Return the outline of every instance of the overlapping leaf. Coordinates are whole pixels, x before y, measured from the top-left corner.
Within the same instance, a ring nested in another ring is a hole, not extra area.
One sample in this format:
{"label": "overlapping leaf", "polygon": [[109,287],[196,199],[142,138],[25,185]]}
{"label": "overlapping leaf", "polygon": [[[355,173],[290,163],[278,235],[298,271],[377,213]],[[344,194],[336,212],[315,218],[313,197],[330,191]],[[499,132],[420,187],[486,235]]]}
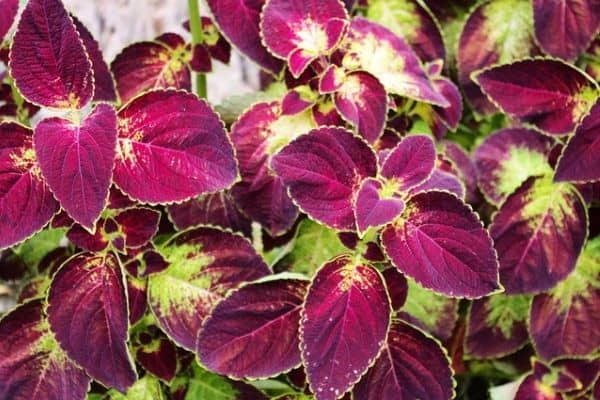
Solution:
{"label": "overlapping leaf", "polygon": [[0,13],[0,44],[2,43],[6,35],[10,29],[17,15],[19,4],[19,0],[0,0],[0,9],[2,9],[2,13]]}

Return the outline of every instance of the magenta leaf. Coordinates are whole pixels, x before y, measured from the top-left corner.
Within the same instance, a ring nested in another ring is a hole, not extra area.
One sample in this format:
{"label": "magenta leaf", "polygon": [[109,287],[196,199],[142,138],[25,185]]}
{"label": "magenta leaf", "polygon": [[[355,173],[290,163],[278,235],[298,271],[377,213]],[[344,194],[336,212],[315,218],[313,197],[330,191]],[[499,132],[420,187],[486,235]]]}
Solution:
{"label": "magenta leaf", "polygon": [[395,267],[390,267],[385,269],[382,273],[385,281],[386,287],[390,297],[392,308],[396,312],[404,305],[407,298],[408,290],[408,284],[406,279]]}
{"label": "magenta leaf", "polygon": [[401,38],[383,26],[360,17],[352,19],[348,34],[340,48],[345,52],[342,62],[343,66],[350,71],[359,69],[370,73],[380,81],[389,93],[405,96],[423,102],[444,106],[449,105],[442,95],[436,91],[420,63],[419,59],[407,43]]}
{"label": "magenta leaf", "polygon": [[600,2],[593,0],[561,0],[557,1],[547,0],[533,0],[533,6],[535,33],[536,38],[541,47],[547,54],[567,60],[574,60],[587,48],[598,33],[600,26]]}
{"label": "magenta leaf", "polygon": [[600,180],[600,151],[600,101],[597,101],[587,116],[582,120],[581,124],[577,127],[574,135],[570,140],[564,150],[557,167],[554,179],[558,181],[587,182]]}
{"label": "magenta leaf", "polygon": [[216,306],[202,328],[197,341],[197,352],[200,362],[213,372],[239,379],[253,379],[264,378],[279,375],[301,364],[298,335],[301,311],[308,282],[300,279],[273,276],[241,287],[230,294]]}
{"label": "magenta leaf", "polygon": [[174,224],[177,229],[181,230],[198,225],[212,225],[242,233],[246,236],[251,236],[251,224],[249,219],[239,211],[231,194],[229,191],[221,191],[216,193],[202,196],[182,203],[170,205],[167,209],[170,219]]}
{"label": "magenta leaf", "polygon": [[381,175],[393,183],[398,191],[406,191],[427,180],[433,172],[436,159],[436,150],[432,139],[427,136],[421,135],[415,135],[404,138],[388,155],[383,163],[381,171]]}
{"label": "magenta leaf", "polygon": [[181,40],[181,44],[174,49],[165,43],[158,41],[150,41],[134,43],[122,50],[111,63],[111,70],[114,76],[118,92],[122,103],[126,103],[143,92],[154,89],[165,89],[170,88],[191,90],[191,77],[190,68],[186,60],[189,58],[183,39],[177,35]]}
{"label": "magenta leaf", "polygon": [[135,328],[136,334],[132,340],[134,347],[136,361],[141,365],[149,372],[163,381],[167,383],[171,383],[175,377],[177,370],[177,348],[155,325],[147,325],[140,328]]}
{"label": "magenta leaf", "polygon": [[67,260],[54,276],[48,294],[48,318],[50,327],[61,347],[69,357],[79,364],[93,378],[106,386],[115,388],[123,392],[136,381],[136,374],[134,366],[127,348],[128,322],[127,299],[122,271],[117,258],[114,254],[95,255],[90,253],[81,253]]}
{"label": "magenta leaf", "polygon": [[477,173],[474,161],[472,160],[470,155],[459,145],[450,141],[444,141],[442,148],[442,152],[445,157],[451,161],[458,175],[465,187],[466,195],[466,201],[471,204],[479,202],[481,198],[477,184]]}
{"label": "magenta leaf", "polygon": [[301,344],[302,356],[307,372],[309,384],[317,400],[335,400],[352,387],[375,360],[383,347],[390,325],[391,308],[383,279],[377,270],[369,265],[358,264],[349,256],[340,256],[324,264],[314,278],[306,297],[301,325]]}
{"label": "magenta leaf", "polygon": [[482,70],[475,75],[474,79],[481,88],[498,107],[511,116],[522,122],[533,125],[545,132],[558,135],[570,133],[582,117],[590,108],[598,96],[598,89],[597,84],[579,70],[572,66],[558,60],[537,58],[521,60],[513,63]]}
{"label": "magenta leaf", "polygon": [[600,338],[597,333],[600,329],[600,238],[595,238],[589,242],[578,260],[576,269],[563,281],[547,293],[543,293],[535,296],[532,304],[529,324],[534,345],[539,355],[548,360],[566,356],[573,356],[580,357],[589,355],[600,346]]}
{"label": "magenta leaf", "polygon": [[160,212],[149,208],[139,207],[124,210],[114,218],[120,228],[120,232],[124,237],[125,243],[125,247],[130,248],[137,248],[146,245],[154,236],[158,230],[160,218]]}
{"label": "magenta leaf", "polygon": [[534,38],[532,7],[529,1],[497,0],[487,0],[478,3],[467,17],[458,41],[457,58],[458,79],[467,99],[478,113],[490,114],[496,111],[496,107],[489,101],[471,77],[472,73],[495,64],[505,64],[521,58],[531,56],[538,53]]}
{"label": "magenta leaf", "polygon": [[382,135],[387,116],[388,100],[386,91],[382,84],[374,77],[370,74],[362,71],[358,71],[349,74],[344,77],[334,97],[334,101],[337,109],[344,118],[357,128],[360,135],[372,144]]}
{"label": "magenta leaf", "polygon": [[94,93],[94,82],[91,62],[71,18],[60,0],[29,0],[21,16],[10,52],[10,69],[16,85],[23,96],[32,103],[53,108],[82,108],[91,100]]}
{"label": "magenta leaf", "polygon": [[479,358],[488,358],[503,357],[516,351],[526,344],[529,339],[527,328],[527,319],[529,314],[531,299],[528,295],[508,296],[501,294],[477,300],[472,303],[469,311],[465,345],[466,352],[469,356]]}
{"label": "magenta leaf", "polygon": [[410,191],[411,194],[416,194],[420,192],[432,191],[433,190],[450,192],[463,201],[465,198],[465,190],[464,186],[458,177],[454,174],[443,170],[439,168],[436,168],[426,181],[414,187]]}
{"label": "magenta leaf", "polygon": [[147,280],[134,278],[130,276],[126,276],[126,282],[128,299],[129,319],[129,323],[132,325],[136,323],[142,319],[148,310],[147,299]]}
{"label": "magenta leaf", "polygon": [[276,56],[287,60],[291,72],[294,77],[299,77],[312,61],[318,57],[330,54],[343,38],[347,28],[347,13],[342,3],[337,0],[267,0],[262,12],[261,31],[264,42],[268,49]]}
{"label": "magenta leaf", "polygon": [[372,150],[366,143],[343,128],[325,127],[313,130],[293,141],[272,158],[271,166],[287,187],[291,196],[301,209],[314,219],[333,228],[343,230],[355,230],[355,225],[352,204],[353,197],[363,178],[375,176],[377,167],[375,155]]}
{"label": "magenta leaf", "polygon": [[215,304],[224,297],[227,291],[234,288],[247,281],[251,281],[267,275],[271,272],[247,239],[237,235],[212,228],[201,227],[183,232],[175,236],[159,250],[171,265],[162,272],[150,275],[148,286],[148,300],[150,307],[160,326],[167,335],[179,345],[190,350],[195,349],[197,335],[202,324]]}
{"label": "magenta leaf", "polygon": [[478,218],[471,208],[449,193],[432,191],[420,193],[411,198],[406,205],[406,209],[400,218],[383,230],[381,237],[386,254],[400,271],[413,278],[421,285],[436,292],[455,297],[476,298],[490,294],[499,288],[498,277],[498,264],[491,239]]}
{"label": "magenta leaf", "polygon": [[423,333],[410,325],[400,321],[394,321],[391,326],[387,341],[380,356],[368,372],[355,387],[353,391],[353,399],[358,400],[385,400],[408,399],[433,400],[449,400],[454,396],[452,373],[448,358],[438,342]]}
{"label": "magenta leaf", "polygon": [[143,202],[158,203],[167,203],[185,200],[209,192],[213,192],[229,187],[237,178],[237,168],[232,146],[228,139],[221,120],[208,104],[192,94],[171,90],[150,91],[135,99],[118,112],[119,134],[114,180],[121,190],[133,198]]}
{"label": "magenta leaf", "polygon": [[116,151],[117,125],[116,113],[111,106],[100,103],[80,125],[58,118],[50,118],[42,121],[35,127],[34,145],[41,171],[49,186],[69,216],[92,232],[95,224],[106,204],[110,188]]}
{"label": "magenta leaf", "polygon": [[0,14],[0,45],[1,45],[6,35],[10,29],[17,15],[19,6],[19,0],[0,0],[0,8],[2,11]]}
{"label": "magenta leaf", "polygon": [[455,130],[458,126],[463,113],[463,99],[460,91],[456,85],[450,80],[440,76],[431,79],[435,89],[445,98],[449,105],[447,107],[433,106],[432,107],[433,128],[436,138],[441,139],[445,134],[448,129]]}
{"label": "magenta leaf", "polygon": [[356,196],[355,205],[355,215],[357,228],[359,235],[363,234],[371,227],[381,227],[392,221],[401,214],[405,207],[404,201],[400,198],[396,196],[382,197],[383,185],[379,180],[372,178],[367,178],[362,183]]}
{"label": "magenta leaf", "polygon": [[586,238],[588,222],[585,203],[576,189],[568,184],[554,184],[549,176],[534,178],[530,178],[512,194],[508,197],[494,217],[489,230],[499,256],[501,281],[507,294],[531,293],[549,289],[565,278],[575,267],[576,261],[583,247]]}
{"label": "magenta leaf", "polygon": [[47,321],[44,315],[44,304],[42,300],[34,300],[20,306],[4,316],[0,322],[0,398],[5,399],[59,400],[68,399],[84,399],[89,388],[90,378],[68,357],[64,353],[49,330]]}
{"label": "magenta leaf", "polygon": [[107,247],[109,243],[105,237],[103,227],[106,220],[100,219],[93,234],[80,225],[79,224],[75,224],[69,228],[66,235],[70,242],[76,246],[87,251],[93,252],[97,252],[101,251]]}
{"label": "magenta leaf", "polygon": [[482,192],[492,204],[499,205],[527,179],[532,176],[551,174],[552,170],[548,158],[554,144],[552,138],[542,135],[535,131],[523,128],[507,128],[496,132],[486,138],[475,150],[473,157],[477,173],[478,182]]}
{"label": "magenta leaf", "polygon": [[45,226],[59,209],[58,204],[43,179],[34,152],[31,130],[16,123],[8,122],[0,124],[0,249],[10,247],[26,239]]}
{"label": "magenta leaf", "polygon": [[271,55],[261,42],[259,26],[260,20],[260,14],[266,0],[206,0],[216,23],[227,40],[258,65],[271,73],[276,74],[282,70],[283,63]]}

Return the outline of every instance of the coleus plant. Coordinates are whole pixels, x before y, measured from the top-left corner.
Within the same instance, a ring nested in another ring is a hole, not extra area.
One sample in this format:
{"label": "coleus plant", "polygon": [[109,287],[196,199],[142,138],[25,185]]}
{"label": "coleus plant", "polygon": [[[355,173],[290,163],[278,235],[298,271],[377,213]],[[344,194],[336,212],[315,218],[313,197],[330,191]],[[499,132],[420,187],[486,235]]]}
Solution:
{"label": "coleus plant", "polygon": [[[483,2],[418,0],[206,0],[211,15],[200,16],[197,0],[189,0],[188,36],[170,32],[126,47],[109,65],[89,30],[57,0],[0,0],[0,97],[0,277],[20,289],[16,307],[0,319],[0,399],[226,399],[333,400],[486,398],[487,388],[496,399],[599,399],[600,373],[600,104],[596,70],[600,8],[598,1],[487,0]],[[235,96],[215,107],[204,100],[212,59],[228,63],[232,45],[264,71],[264,87],[257,95]]]}

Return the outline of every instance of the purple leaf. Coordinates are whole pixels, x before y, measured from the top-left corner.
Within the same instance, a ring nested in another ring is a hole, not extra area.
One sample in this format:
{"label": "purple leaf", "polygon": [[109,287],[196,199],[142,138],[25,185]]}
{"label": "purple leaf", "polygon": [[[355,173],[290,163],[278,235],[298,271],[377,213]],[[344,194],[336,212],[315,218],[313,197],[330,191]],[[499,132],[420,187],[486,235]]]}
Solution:
{"label": "purple leaf", "polygon": [[208,5],[216,23],[227,40],[253,61],[266,70],[274,74],[278,73],[282,70],[283,64],[281,61],[273,57],[262,44],[259,31],[260,13],[266,0],[207,0]]}
{"label": "purple leaf", "polygon": [[584,118],[581,123],[576,129],[574,136],[568,142],[558,163],[555,176],[555,181],[568,181],[577,182],[600,181],[600,147],[600,101],[597,101],[590,111],[589,115]]}
{"label": "purple leaf", "polygon": [[186,55],[185,42],[181,38],[181,46],[174,49],[159,41],[134,43],[122,50],[111,63],[111,70],[114,76],[118,92],[122,103],[126,103],[138,95],[148,90],[173,88],[191,91],[191,75],[190,68],[185,59]]}
{"label": "purple leaf", "polygon": [[349,71],[360,69],[370,73],[377,78],[390,93],[408,97],[423,102],[444,106],[449,106],[448,102],[435,90],[426,73],[422,67],[418,58],[407,43],[401,38],[383,26],[360,17],[352,19],[348,34],[341,47],[345,53],[342,62],[343,66]]}
{"label": "purple leaf", "polygon": [[147,280],[143,279],[138,279],[130,276],[126,276],[126,280],[128,300],[129,322],[132,325],[136,323],[142,319],[148,310],[147,299]]}
{"label": "purple leaf", "polygon": [[452,162],[457,171],[457,173],[464,185],[466,190],[466,201],[471,204],[477,203],[481,200],[481,196],[478,191],[477,182],[477,174],[475,164],[468,153],[456,143],[449,141],[445,141],[443,144],[443,155]]}
{"label": "purple leaf", "polygon": [[501,294],[477,300],[472,303],[469,311],[465,345],[465,349],[469,356],[480,358],[492,358],[503,357],[516,351],[526,344],[529,339],[527,328],[527,320],[530,307],[531,297],[526,295],[508,296]]}
{"label": "purple leaf", "polygon": [[155,325],[149,325],[138,331],[134,341],[135,358],[138,363],[143,366],[146,370],[166,383],[171,383],[175,377],[177,370],[177,348]]}
{"label": "purple leaf", "polygon": [[62,351],[48,327],[44,314],[44,304],[42,300],[35,300],[20,306],[4,316],[0,323],[0,398],[18,400],[24,399],[47,400],[84,399],[89,388],[90,378],[68,357]]}
{"label": "purple leaf", "polygon": [[64,209],[73,219],[91,231],[105,206],[109,194],[116,151],[117,127],[116,113],[111,106],[100,103],[80,125],[58,118],[50,118],[42,121],[35,127],[34,145],[41,171],[49,186]]}
{"label": "purple leaf", "polygon": [[236,123],[231,127],[231,138],[235,148],[242,180],[233,187],[232,193],[241,210],[253,220],[258,222],[273,236],[281,235],[291,228],[298,215],[298,210],[288,195],[280,179],[273,174],[269,167],[271,156],[296,136],[306,132],[315,127],[315,123],[308,112],[290,116],[281,116],[280,105],[276,102],[269,103],[257,103],[240,116]]}
{"label": "purple leaf", "polygon": [[367,178],[362,183],[356,196],[355,205],[355,215],[357,228],[359,235],[363,234],[371,227],[381,227],[392,221],[401,214],[405,207],[404,201],[399,197],[392,195],[384,198],[382,192],[384,188],[382,183],[378,180],[373,178]]}
{"label": "purple leaf", "polygon": [[522,60],[517,62],[486,69],[477,73],[474,78],[481,88],[497,106],[506,113],[522,122],[532,125],[550,134],[568,134],[573,130],[580,119],[590,108],[598,96],[598,90],[597,85],[578,69],[559,60],[538,58]]}
{"label": "purple leaf", "polygon": [[127,253],[123,262],[125,268],[133,277],[142,278],[152,274],[160,272],[169,266],[169,264],[161,254],[157,251],[152,243],[149,243],[139,248],[131,248],[127,249]]}
{"label": "purple leaf", "polygon": [[124,211],[118,214],[115,219],[119,226],[119,231],[124,237],[125,243],[125,247],[132,248],[137,248],[146,245],[154,236],[158,230],[160,218],[160,212],[149,208],[139,207],[135,207]]}
{"label": "purple leaf", "polygon": [[463,201],[465,198],[465,189],[463,184],[455,174],[445,171],[439,168],[435,168],[429,178],[420,184],[414,187],[410,191],[411,194],[416,194],[420,192],[432,191],[433,190],[450,192]]}
{"label": "purple leaf", "polygon": [[508,197],[494,217],[489,229],[499,256],[501,281],[507,294],[531,293],[549,289],[565,278],[573,270],[586,238],[588,222],[585,203],[575,188],[567,184],[553,184],[549,176],[535,178],[530,178],[512,194]]}
{"label": "purple leaf", "polygon": [[438,59],[445,60],[446,56],[446,52],[440,26],[432,12],[421,2],[417,0],[370,0],[366,15],[368,19],[375,21],[385,26],[399,36],[404,37],[423,62],[430,62]]}
{"label": "purple leaf", "polygon": [[[450,80],[443,77],[439,76],[432,79],[432,82],[435,89],[445,98],[449,105],[446,107],[432,106],[433,113],[433,117],[437,124],[442,126],[435,134],[436,138],[441,139],[445,134],[448,128],[454,130],[458,128],[463,112],[463,101],[461,93],[457,86]],[[444,134],[440,133],[443,128]]]}
{"label": "purple leaf", "polygon": [[392,307],[394,311],[397,311],[404,305],[407,298],[408,290],[408,286],[406,278],[394,267],[389,267],[382,272],[390,298]]}
{"label": "purple leaf", "polygon": [[438,342],[406,323],[396,320],[391,326],[386,345],[378,359],[368,372],[355,387],[353,391],[353,399],[358,400],[389,400],[406,399],[435,400],[449,400],[454,396],[452,373],[448,358]]}
{"label": "purple leaf", "polygon": [[84,250],[92,252],[99,252],[107,247],[109,242],[105,237],[103,228],[105,221],[104,219],[100,219],[93,234],[78,224],[75,224],[69,228],[66,235],[70,242]]}
{"label": "purple leaf", "polygon": [[533,0],[533,6],[535,33],[536,38],[541,47],[547,54],[567,60],[575,60],[583,51],[587,49],[594,38],[598,33],[600,26],[600,3],[596,0]]}
{"label": "purple leaf", "polygon": [[117,102],[117,97],[114,80],[111,72],[103,57],[101,50],[98,43],[89,31],[76,17],[72,16],[73,21],[86,50],[92,64],[95,90],[93,100],[98,101]]}
{"label": "purple leaf", "polygon": [[563,400],[563,396],[559,393],[556,393],[553,388],[538,381],[533,375],[529,374],[525,378],[520,384],[517,392],[514,397],[514,400]]}
{"label": "purple leaf", "polygon": [[326,127],[313,130],[293,141],[272,158],[272,168],[288,188],[290,195],[302,210],[316,220],[335,229],[346,230],[355,230],[355,224],[352,205],[353,197],[363,179],[376,175],[376,158],[370,146],[343,128]]}
{"label": "purple leaf", "polygon": [[195,72],[208,73],[212,71],[212,63],[209,51],[203,44],[193,46],[193,50],[192,57],[190,61],[190,66],[191,70]]}
{"label": "purple leaf", "polygon": [[230,294],[216,306],[202,328],[197,341],[197,351],[200,362],[213,372],[238,379],[259,379],[278,375],[301,364],[298,334],[301,310],[308,283],[302,280],[270,277],[264,280],[245,285]]}
{"label": "purple leaf", "polygon": [[30,129],[13,122],[0,123],[0,249],[10,247],[26,239],[45,226],[59,209],[58,204],[43,179],[33,149],[32,133]]}
{"label": "purple leaf", "polygon": [[262,37],[267,48],[276,56],[288,60],[290,71],[295,78],[299,77],[309,64],[316,58],[330,54],[343,38],[347,28],[347,11],[339,0],[267,0],[262,12],[261,25],[260,23]]}
{"label": "purple leaf", "polygon": [[407,136],[388,154],[383,163],[380,175],[393,182],[398,191],[406,191],[427,180],[433,172],[436,159],[436,152],[434,143],[429,137],[422,135]]}
{"label": "purple leaf", "polygon": [[529,1],[517,2],[510,0],[487,0],[477,4],[468,16],[458,39],[457,58],[458,79],[467,99],[478,113],[489,114],[495,112],[496,108],[486,97],[471,77],[473,72],[498,63],[504,64],[538,53],[534,38],[532,7]]}
{"label": "purple leaf", "polygon": [[304,112],[315,104],[316,99],[316,95],[309,86],[299,86],[287,92],[281,102],[281,115],[293,115]]}
{"label": "purple leaf", "polygon": [[198,331],[214,305],[225,296],[226,292],[246,281],[251,281],[270,274],[269,269],[247,239],[240,236],[212,228],[197,228],[192,230],[185,231],[173,237],[160,251],[171,265],[163,272],[149,276],[148,291],[148,300],[150,307],[160,326],[167,335],[179,345],[190,350],[194,350]]}
{"label": "purple leaf", "polygon": [[375,142],[383,133],[384,126],[386,121],[388,104],[388,99],[385,88],[377,79],[370,74],[362,71],[358,71],[349,74],[344,77],[340,86],[334,96],[334,101],[337,109],[344,118],[356,127],[361,136],[371,144]]}
{"label": "purple leaf", "polygon": [[600,346],[600,292],[600,238],[589,241],[577,263],[577,267],[567,278],[550,291],[535,296],[532,305],[529,324],[534,345],[539,355],[548,360],[566,356],[580,357],[589,355]]}
{"label": "purple leaf", "polygon": [[81,253],[66,261],[54,276],[48,294],[48,318],[51,329],[60,345],[71,359],[78,363],[93,378],[108,387],[113,387],[123,392],[136,381],[136,373],[126,344],[128,332],[128,322],[127,299],[122,272],[117,257],[111,253],[96,255],[89,253]]}
{"label": "purple leaf", "polygon": [[477,174],[478,182],[482,192],[491,204],[499,205],[529,177],[551,173],[552,169],[549,163],[548,158],[554,144],[552,139],[532,130],[521,128],[505,128],[487,137],[476,149],[473,156]]}
{"label": "purple leaf", "polygon": [[29,0],[21,16],[10,52],[10,72],[19,91],[31,103],[54,108],[82,108],[91,100],[94,92],[94,82],[91,62],[71,18],[60,0]]}
{"label": "purple leaf", "polygon": [[225,132],[222,121],[206,102],[198,99],[195,95],[179,91],[170,90],[149,92],[137,98],[119,111],[119,135],[114,180],[121,190],[133,198],[143,202],[166,203],[181,201],[209,192],[214,192],[229,187],[237,178],[237,168],[232,146]]}
{"label": "purple leaf", "polygon": [[3,40],[13,24],[18,12],[19,4],[19,0],[0,0],[0,9],[2,9],[2,13],[0,13],[0,44],[2,44]]}
{"label": "purple leaf", "polygon": [[383,280],[378,271],[370,265],[356,264],[350,256],[340,256],[325,264],[317,273],[306,297],[301,325],[301,350],[311,389],[315,394],[317,400],[335,400],[352,387],[375,360],[384,344],[390,324],[391,309]]}
{"label": "purple leaf", "polygon": [[451,194],[433,191],[417,194],[409,200],[402,216],[393,224],[385,228],[381,236],[385,251],[392,262],[400,271],[413,278],[421,285],[437,292],[454,297],[477,298],[490,294],[499,288],[498,277],[498,264],[491,239],[472,209]]}

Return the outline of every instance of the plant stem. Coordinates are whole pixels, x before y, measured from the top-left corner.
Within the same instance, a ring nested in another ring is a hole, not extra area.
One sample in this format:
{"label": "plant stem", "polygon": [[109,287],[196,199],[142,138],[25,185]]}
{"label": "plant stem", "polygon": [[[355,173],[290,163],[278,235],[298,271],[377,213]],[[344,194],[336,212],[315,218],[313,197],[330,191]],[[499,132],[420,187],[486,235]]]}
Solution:
{"label": "plant stem", "polygon": [[[201,23],[198,0],[188,0],[188,4],[190,23],[190,30],[192,37],[192,52],[194,46],[203,43],[203,33]],[[196,73],[196,92],[199,97],[206,99],[207,97],[207,92],[206,75],[202,73]]]}

